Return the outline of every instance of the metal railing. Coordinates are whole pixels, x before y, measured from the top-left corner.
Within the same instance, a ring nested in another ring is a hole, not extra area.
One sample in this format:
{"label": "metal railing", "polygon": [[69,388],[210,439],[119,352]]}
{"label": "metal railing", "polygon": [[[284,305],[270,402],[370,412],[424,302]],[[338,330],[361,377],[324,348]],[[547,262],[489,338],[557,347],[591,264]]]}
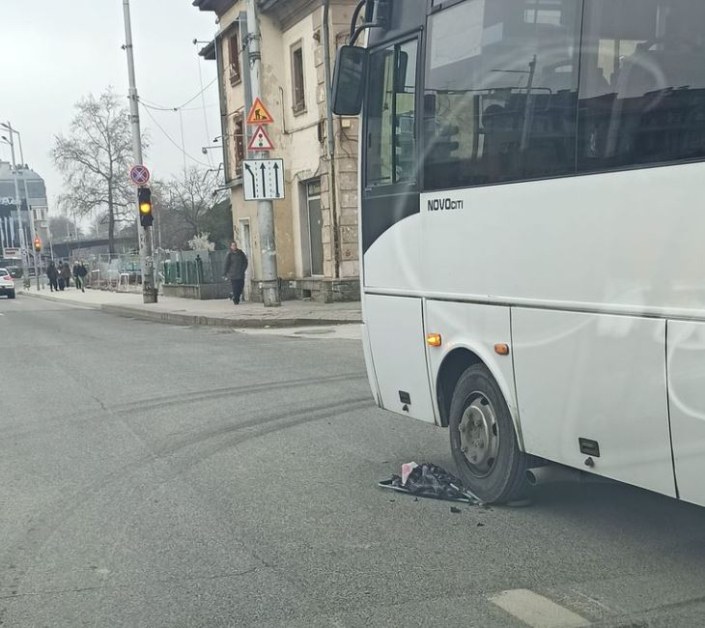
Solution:
{"label": "metal railing", "polygon": [[[180,251],[172,252],[156,251],[154,258],[157,275],[157,285],[195,285],[219,283],[223,281],[222,275],[227,251]],[[104,254],[88,254],[67,260],[71,269],[76,262],[83,262],[88,270],[85,286],[97,289],[116,291],[139,292],[142,288],[142,272],[139,254],[123,254],[111,256]],[[57,264],[65,260],[56,260]]]}
{"label": "metal railing", "polygon": [[137,292],[141,290],[142,278],[141,265],[139,255],[135,254],[124,254],[113,256],[98,254],[89,254],[68,260],[71,270],[75,262],[83,262],[89,272],[85,278],[86,286],[91,288],[115,291]]}
{"label": "metal railing", "polygon": [[219,283],[223,281],[222,276],[227,251],[185,251],[168,254],[168,259],[164,259],[159,266],[160,271],[163,278],[163,283],[167,285],[194,285]]}

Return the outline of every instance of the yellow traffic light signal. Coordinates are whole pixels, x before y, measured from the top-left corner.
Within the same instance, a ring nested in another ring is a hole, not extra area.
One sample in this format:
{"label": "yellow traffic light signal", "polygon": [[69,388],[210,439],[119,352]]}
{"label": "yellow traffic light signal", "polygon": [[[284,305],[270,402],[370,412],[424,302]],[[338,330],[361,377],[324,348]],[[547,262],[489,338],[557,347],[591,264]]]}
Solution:
{"label": "yellow traffic light signal", "polygon": [[41,252],[42,248],[42,243],[41,238],[37,236],[34,240],[34,249],[37,253]]}
{"label": "yellow traffic light signal", "polygon": [[138,205],[140,217],[140,224],[144,227],[151,227],[153,223],[153,211],[151,197],[151,189],[147,187],[140,187],[138,190]]}

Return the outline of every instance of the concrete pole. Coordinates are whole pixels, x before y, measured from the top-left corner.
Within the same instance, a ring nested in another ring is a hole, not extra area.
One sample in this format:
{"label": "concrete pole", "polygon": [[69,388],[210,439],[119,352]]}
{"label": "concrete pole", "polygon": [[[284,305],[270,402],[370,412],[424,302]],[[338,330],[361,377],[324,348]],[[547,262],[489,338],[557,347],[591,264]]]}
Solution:
{"label": "concrete pole", "polygon": [[[129,0],[123,0],[125,31],[125,48],[127,55],[129,85],[128,96],[130,103],[130,115],[132,130],[133,153],[135,165],[143,165],[139,113],[139,101],[136,84],[131,27]],[[140,236],[140,253],[143,281],[143,300],[144,304],[157,302],[157,293],[155,282],[152,227],[145,227],[141,232],[138,225],[138,232]],[[137,206],[137,196],[135,200]]]}
{"label": "concrete pole", "polygon": [[[279,292],[276,251],[273,201],[258,201],[258,218],[262,272],[263,299],[265,307],[275,307],[281,305]],[[247,45],[250,69],[250,90],[252,101],[261,96],[260,78],[261,68],[260,34],[259,23],[257,13],[256,0],[247,0],[247,19],[249,34]],[[262,158],[268,158],[268,153],[263,153]]]}
{"label": "concrete pole", "polygon": [[38,255],[34,248],[34,243],[36,236],[36,231],[32,209],[29,203],[29,197],[26,177],[23,176],[23,181],[25,193],[25,200],[28,212],[28,216],[30,223],[30,236],[32,240],[32,252],[34,263],[35,271],[36,287],[38,291],[41,290],[41,286],[40,282],[39,273]]}
{"label": "concrete pole", "polygon": [[20,193],[18,179],[19,173],[15,158],[13,131],[8,121],[7,126],[9,131],[7,140],[11,148],[11,157],[14,174],[13,178],[15,190],[15,205],[17,210],[17,214],[19,230],[19,239],[21,260],[22,264],[23,280],[23,285],[27,286],[29,281],[26,253],[28,254],[26,246],[25,234],[22,222]]}
{"label": "concrete pole", "polygon": [[[36,237],[36,232],[35,223],[31,207],[29,203],[29,197],[27,184],[27,180],[23,173],[22,177],[25,194],[25,203],[27,207],[29,223],[30,223],[30,234],[33,244]],[[10,121],[2,125],[9,130],[10,134],[16,134],[18,138],[21,164],[20,169],[24,170],[26,165],[24,158],[20,132],[12,128]],[[32,243],[32,253],[34,262],[36,286],[38,291],[42,289],[39,276],[39,266],[36,252]]]}

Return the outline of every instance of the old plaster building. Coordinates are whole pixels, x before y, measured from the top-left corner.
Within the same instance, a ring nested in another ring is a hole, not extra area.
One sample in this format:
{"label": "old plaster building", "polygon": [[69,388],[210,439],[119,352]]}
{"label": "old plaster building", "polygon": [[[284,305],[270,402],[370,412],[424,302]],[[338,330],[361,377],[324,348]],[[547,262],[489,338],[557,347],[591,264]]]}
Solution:
{"label": "old plaster building", "polygon": [[[265,128],[275,146],[269,156],[284,159],[286,198],[274,202],[278,272],[282,298],[310,297],[323,301],[358,299],[359,285],[357,215],[357,119],[332,117],[329,113],[326,80],[332,73],[337,45],[345,41],[356,1],[313,0],[258,0],[261,56],[260,96],[274,121]],[[245,0],[194,0],[192,4],[202,11],[212,11],[217,19],[219,30],[213,42],[200,51],[202,56],[217,63],[219,82],[224,167],[227,186],[230,190],[235,234],[251,261],[250,297],[259,299],[258,282],[261,276],[257,203],[243,200],[243,160],[259,156],[254,151],[248,155],[247,144],[256,127],[247,123],[247,115],[252,101],[248,50],[251,30],[248,26]]]}

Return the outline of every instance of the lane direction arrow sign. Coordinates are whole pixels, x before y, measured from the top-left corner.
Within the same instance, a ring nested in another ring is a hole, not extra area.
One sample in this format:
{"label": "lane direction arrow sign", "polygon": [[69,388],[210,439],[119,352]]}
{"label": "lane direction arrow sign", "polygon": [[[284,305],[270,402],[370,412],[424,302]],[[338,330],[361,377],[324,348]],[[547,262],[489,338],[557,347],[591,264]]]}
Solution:
{"label": "lane direction arrow sign", "polygon": [[247,160],[243,162],[244,174],[243,181],[245,201],[268,200],[284,199],[284,165],[282,159],[263,159],[259,160]]}

